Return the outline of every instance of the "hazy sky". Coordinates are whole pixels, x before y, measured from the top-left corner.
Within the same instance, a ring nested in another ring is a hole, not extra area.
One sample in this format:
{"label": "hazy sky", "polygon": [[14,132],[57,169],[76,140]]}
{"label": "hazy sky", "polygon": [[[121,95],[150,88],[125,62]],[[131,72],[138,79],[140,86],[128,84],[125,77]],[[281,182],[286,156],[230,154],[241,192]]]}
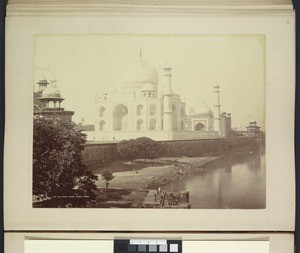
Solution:
{"label": "hazy sky", "polygon": [[35,83],[42,78],[43,72],[47,79],[55,78],[62,95],[65,99],[62,105],[65,109],[76,111],[73,120],[78,123],[84,117],[86,123],[94,123],[95,96],[103,91],[111,83],[118,88],[123,86],[123,73],[125,68],[139,57],[140,48],[142,48],[143,56],[157,71],[161,80],[164,65],[168,62],[173,69],[172,86],[175,92],[180,92],[186,103],[186,111],[188,115],[191,107],[197,113],[197,108],[205,103],[212,108],[215,100],[212,85],[220,84],[221,111],[232,113],[232,127],[243,128],[252,120],[256,120],[261,127],[265,130],[265,37],[261,35],[150,35],[37,35],[35,39],[35,70],[34,77]]}

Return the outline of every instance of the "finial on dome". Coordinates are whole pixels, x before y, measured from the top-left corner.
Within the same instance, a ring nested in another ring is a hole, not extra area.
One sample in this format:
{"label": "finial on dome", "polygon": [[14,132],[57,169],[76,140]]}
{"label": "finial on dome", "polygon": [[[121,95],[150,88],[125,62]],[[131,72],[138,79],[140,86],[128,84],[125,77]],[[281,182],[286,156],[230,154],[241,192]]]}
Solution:
{"label": "finial on dome", "polygon": [[168,61],[167,60],[165,67],[163,69],[166,71],[171,71],[172,69]]}

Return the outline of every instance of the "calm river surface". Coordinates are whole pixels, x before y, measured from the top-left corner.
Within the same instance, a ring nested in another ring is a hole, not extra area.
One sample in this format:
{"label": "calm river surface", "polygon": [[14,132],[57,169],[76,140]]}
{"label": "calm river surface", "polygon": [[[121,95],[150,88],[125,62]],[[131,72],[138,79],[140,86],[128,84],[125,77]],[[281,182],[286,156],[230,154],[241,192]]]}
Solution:
{"label": "calm river surface", "polygon": [[180,180],[169,184],[164,187],[167,191],[172,191],[176,192],[181,191],[190,191],[190,202],[193,208],[205,208],[212,209],[221,208],[242,209],[265,208],[266,189],[265,154],[264,150],[249,153],[242,153],[223,156],[208,164],[203,166],[204,170],[194,175],[184,177]]}

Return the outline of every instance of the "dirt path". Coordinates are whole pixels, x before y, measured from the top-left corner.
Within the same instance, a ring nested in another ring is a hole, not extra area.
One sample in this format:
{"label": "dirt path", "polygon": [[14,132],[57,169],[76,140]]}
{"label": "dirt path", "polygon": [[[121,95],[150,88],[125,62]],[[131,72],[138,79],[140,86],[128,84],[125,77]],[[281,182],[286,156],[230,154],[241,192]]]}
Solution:
{"label": "dirt path", "polygon": [[[184,157],[179,158],[177,157],[169,157],[165,158],[161,158],[156,161],[160,163],[162,162],[167,165],[153,166],[147,166],[143,169],[137,170],[118,172],[113,173],[114,179],[110,183],[109,188],[135,189],[141,189],[145,188],[152,189],[156,189],[171,181],[176,179],[181,176],[193,174],[201,170],[201,166],[216,159],[218,157],[192,157],[194,158]],[[97,183],[97,187],[101,188],[105,187],[104,181],[100,179]],[[179,168],[174,168],[173,164],[178,164],[183,165]],[[156,162],[152,159],[151,163]],[[98,175],[99,179],[101,178],[101,175]]]}

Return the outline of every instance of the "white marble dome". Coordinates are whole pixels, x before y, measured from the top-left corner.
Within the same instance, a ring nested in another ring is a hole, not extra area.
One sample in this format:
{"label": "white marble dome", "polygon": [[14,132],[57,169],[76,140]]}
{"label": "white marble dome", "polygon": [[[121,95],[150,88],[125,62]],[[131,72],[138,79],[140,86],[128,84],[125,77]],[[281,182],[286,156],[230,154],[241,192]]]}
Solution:
{"label": "white marble dome", "polygon": [[124,88],[143,88],[143,86],[147,83],[149,83],[155,87],[157,87],[159,78],[158,79],[158,74],[155,68],[152,66],[146,61],[141,57],[133,63],[125,67],[124,76],[123,78],[124,82]]}
{"label": "white marble dome", "polygon": [[156,87],[152,84],[149,82],[148,82],[143,86],[142,91],[155,91],[156,89]]}
{"label": "white marble dome", "polygon": [[198,110],[198,113],[201,114],[212,114],[212,111],[209,106],[208,106],[204,104],[205,105],[200,106]]}

